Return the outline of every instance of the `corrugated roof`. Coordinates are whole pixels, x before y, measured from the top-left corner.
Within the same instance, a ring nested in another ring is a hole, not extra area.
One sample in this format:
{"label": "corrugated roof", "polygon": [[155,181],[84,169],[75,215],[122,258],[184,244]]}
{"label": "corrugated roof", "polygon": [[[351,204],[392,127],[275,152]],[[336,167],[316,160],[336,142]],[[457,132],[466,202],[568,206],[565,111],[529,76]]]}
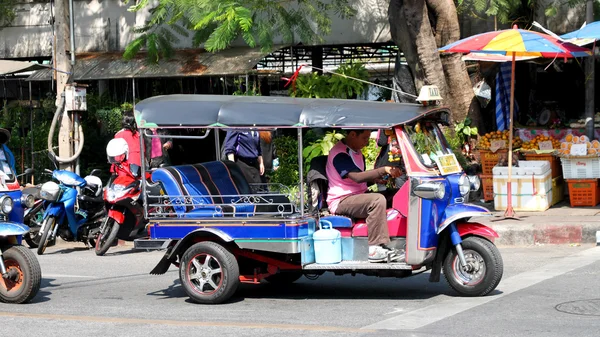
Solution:
{"label": "corrugated roof", "polygon": [[[161,60],[155,65],[148,64],[145,59],[146,53],[139,53],[134,59],[127,61],[123,59],[121,52],[88,53],[78,54],[74,71],[74,80],[78,81],[129,78],[151,78],[204,76],[246,74],[269,52],[261,52],[259,48],[239,48],[228,49],[214,54],[201,49],[177,50],[175,56],[167,60]],[[52,69],[44,69],[36,72],[27,79],[31,81],[48,81],[52,79]]]}

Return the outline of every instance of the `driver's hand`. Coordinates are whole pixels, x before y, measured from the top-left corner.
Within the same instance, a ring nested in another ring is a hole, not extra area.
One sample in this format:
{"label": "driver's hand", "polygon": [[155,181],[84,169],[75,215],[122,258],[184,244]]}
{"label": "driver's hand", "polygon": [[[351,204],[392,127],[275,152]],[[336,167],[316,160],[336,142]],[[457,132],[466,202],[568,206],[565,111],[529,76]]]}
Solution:
{"label": "driver's hand", "polygon": [[396,178],[400,176],[401,176],[402,172],[401,171],[398,167],[386,166],[385,165],[385,170],[386,174],[389,174],[392,178]]}

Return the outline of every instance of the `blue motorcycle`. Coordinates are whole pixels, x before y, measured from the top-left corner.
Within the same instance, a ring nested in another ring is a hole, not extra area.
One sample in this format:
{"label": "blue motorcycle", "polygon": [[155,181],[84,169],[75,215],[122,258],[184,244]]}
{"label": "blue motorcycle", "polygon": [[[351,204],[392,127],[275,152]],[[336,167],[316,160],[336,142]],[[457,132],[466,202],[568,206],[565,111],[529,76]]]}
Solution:
{"label": "blue motorcycle", "polygon": [[96,176],[97,170],[93,170],[91,174],[83,178],[72,172],[64,170],[46,170],[57,182],[49,181],[41,185],[40,198],[45,200],[45,210],[39,234],[40,238],[37,250],[38,255],[42,255],[49,244],[56,240],[57,235],[66,241],[84,242],[89,247],[94,247],[99,228],[106,215],[102,193],[102,180]]}

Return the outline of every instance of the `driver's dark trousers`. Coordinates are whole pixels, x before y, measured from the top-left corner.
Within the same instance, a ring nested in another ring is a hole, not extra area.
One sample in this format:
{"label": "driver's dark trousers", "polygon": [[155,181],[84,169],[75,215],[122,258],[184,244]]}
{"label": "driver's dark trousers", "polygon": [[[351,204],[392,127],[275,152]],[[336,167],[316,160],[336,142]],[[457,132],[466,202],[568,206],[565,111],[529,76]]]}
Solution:
{"label": "driver's dark trousers", "polygon": [[393,196],[397,190],[389,190],[384,193],[368,193],[353,195],[346,197],[340,201],[335,212],[336,215],[341,215],[353,218],[366,218],[368,230],[368,246],[375,245],[389,244],[390,240],[387,223],[386,208],[391,205]]}

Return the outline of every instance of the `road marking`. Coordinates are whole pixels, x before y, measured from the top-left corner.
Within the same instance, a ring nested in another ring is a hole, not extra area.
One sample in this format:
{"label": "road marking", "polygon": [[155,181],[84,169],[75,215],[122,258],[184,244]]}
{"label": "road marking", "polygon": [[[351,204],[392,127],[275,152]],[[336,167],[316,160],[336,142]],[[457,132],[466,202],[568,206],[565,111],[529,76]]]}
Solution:
{"label": "road marking", "polygon": [[306,325],[294,324],[277,324],[242,322],[212,322],[190,321],[166,320],[127,318],[92,316],[80,316],[72,315],[50,314],[20,313],[12,312],[0,312],[0,317],[6,317],[32,319],[65,320],[63,321],[79,321],[103,323],[116,324],[145,324],[192,327],[218,327],[264,329],[285,330],[308,331],[343,332],[364,333],[365,329],[327,326]]}
{"label": "road marking", "polygon": [[95,279],[98,277],[92,276],[74,275],[56,274],[43,274],[42,276],[45,278],[88,278]]}
{"label": "road marking", "polygon": [[586,266],[600,260],[600,248],[595,247],[561,259],[533,270],[519,274],[502,281],[497,289],[503,292],[499,294],[482,297],[469,298],[467,297],[453,297],[439,303],[435,304],[400,315],[363,327],[363,329],[382,330],[412,330],[421,328],[428,325],[503,297],[546,280],[556,277]]}

